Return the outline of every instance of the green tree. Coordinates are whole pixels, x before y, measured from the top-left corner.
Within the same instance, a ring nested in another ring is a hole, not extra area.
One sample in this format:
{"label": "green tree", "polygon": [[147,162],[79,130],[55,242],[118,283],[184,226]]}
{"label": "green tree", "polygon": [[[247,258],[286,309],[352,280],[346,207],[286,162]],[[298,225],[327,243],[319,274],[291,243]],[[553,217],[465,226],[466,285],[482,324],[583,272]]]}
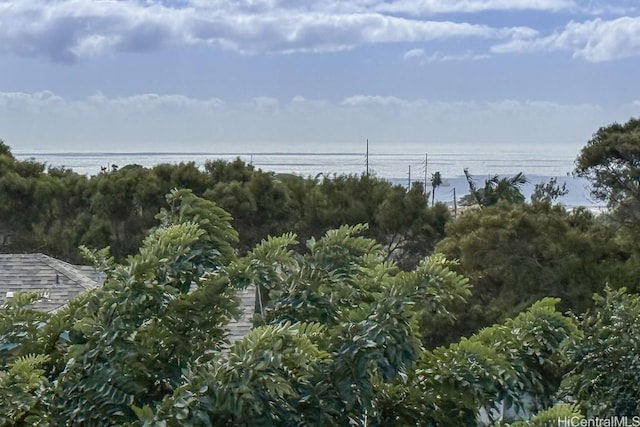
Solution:
{"label": "green tree", "polygon": [[200,170],[194,162],[181,162],[178,164],[161,164],[154,166],[151,170],[152,174],[157,178],[161,190],[159,194],[163,195],[175,188],[189,188],[195,195],[202,196],[205,191],[213,185],[211,178],[207,173]]}
{"label": "green tree", "polygon": [[26,251],[36,246],[31,225],[39,220],[49,199],[48,197],[38,197],[38,192],[41,183],[44,178],[45,165],[31,160],[21,161],[17,160],[12,156],[7,147],[3,145],[3,149],[0,155],[0,248],[3,252],[12,251]]}
{"label": "green tree", "polygon": [[421,260],[432,253],[435,246],[445,235],[445,227],[451,218],[450,212],[444,204],[438,203],[433,207],[429,208],[422,189],[422,184],[416,183],[408,192],[398,187],[386,192],[383,201],[377,208],[374,219],[376,226],[373,237],[383,244],[383,249],[387,259],[394,260],[402,269],[410,270],[417,266]]}
{"label": "green tree", "polygon": [[[291,229],[292,216],[295,215],[290,205],[288,189],[271,173],[249,169],[240,169],[241,162],[238,160],[229,166],[227,171],[219,170],[223,167],[218,164],[216,173],[211,168],[209,173],[232,180],[228,181],[219,181],[204,193],[204,197],[213,201],[229,212],[233,218],[233,225],[239,232],[240,240],[238,245],[241,253],[245,253],[266,236],[279,234]],[[207,167],[212,168],[212,163]]]}
{"label": "green tree", "polygon": [[557,178],[553,177],[548,180],[548,181],[536,184],[533,192],[531,196],[531,203],[535,204],[538,203],[544,203],[551,204],[555,202],[560,198],[568,194],[565,181],[562,185],[558,185]]}
{"label": "green tree", "polygon": [[6,156],[11,158],[14,159],[13,155],[12,155],[10,147],[1,139],[0,140],[0,156]]}
{"label": "green tree", "polygon": [[443,183],[440,172],[435,172],[432,176],[431,182],[432,188],[432,206],[434,206],[435,202],[435,194],[436,188],[440,186]]}
{"label": "green tree", "polygon": [[477,187],[473,178],[465,167],[464,172],[471,192],[461,198],[461,205],[471,205],[476,204],[481,207],[490,206],[495,204],[502,200],[512,203],[520,203],[524,202],[525,198],[521,191],[521,187],[528,182],[527,178],[521,172],[511,177],[505,177],[501,178],[497,175],[493,175],[486,180],[484,187],[480,188]]}
{"label": "green tree", "polygon": [[92,220],[88,190],[88,178],[65,168],[55,168],[49,167],[45,175],[40,178],[36,187],[36,198],[47,202],[42,205],[39,218],[31,225],[38,250],[52,256],[76,263],[82,261],[78,248],[81,244],[92,242],[87,233]]}
{"label": "green tree", "polygon": [[371,175],[354,176],[339,176],[316,183],[302,178],[288,177],[282,180],[289,192],[289,204],[292,210],[293,229],[303,242],[310,237],[319,238],[328,230],[346,224],[368,223],[369,227],[364,236],[373,238],[382,245],[387,259],[392,259],[398,262],[403,269],[412,269],[425,257],[431,253],[435,245],[444,235],[444,227],[451,217],[445,205],[437,204],[431,209],[425,199],[422,184],[416,184],[408,191],[401,186],[395,186],[388,182]]}
{"label": "green tree", "polygon": [[175,191],[168,198],[171,210],[163,210],[159,216],[161,223],[144,241],[138,255],[130,258],[125,265],[114,265],[99,252],[91,255],[106,267],[108,276],[105,285],[92,293],[76,310],[71,330],[74,338],[66,354],[66,365],[55,381],[54,398],[51,406],[58,424],[114,425],[135,419],[130,405],[142,406],[161,399],[179,385],[182,373],[188,362],[205,355],[206,350],[220,350],[225,334],[223,327],[237,312],[234,290],[229,283],[211,273],[235,259],[231,244],[236,238],[228,214],[210,202],[197,198],[187,191]]}
{"label": "green tree", "polygon": [[[558,378],[562,343],[576,333],[572,321],[554,310],[555,300],[543,300],[516,318],[448,347],[426,352],[421,345],[422,327],[453,316],[451,307],[469,296],[468,280],[450,269],[454,266],[439,255],[424,260],[412,271],[400,271],[393,262],[385,262],[382,248],[374,240],[357,235],[367,230],[365,226],[342,227],[306,242],[304,253],[291,250],[298,244],[292,233],[264,240],[245,256],[238,258],[232,246],[237,238],[229,215],[214,204],[182,189],[168,195],[169,208],[158,214],[159,226],[149,233],[137,254],[118,265],[106,250],[86,252],[107,274],[105,285],[79,297],[63,310],[40,320],[26,305],[31,297],[20,297],[0,310],[0,354],[6,362],[0,368],[0,408],[10,402],[14,410],[1,412],[6,425],[18,425],[35,419],[53,425],[304,425],[379,425],[400,419],[407,425],[458,425],[473,421],[481,408],[509,398],[517,408],[524,405],[524,396],[531,396],[538,407],[548,406]],[[238,313],[236,291],[254,283],[267,293],[253,331],[229,347],[224,326]]]}
{"label": "green tree", "polygon": [[[557,392],[566,368],[567,360],[562,350],[567,342],[578,337],[579,332],[574,321],[557,312],[554,307],[558,303],[557,299],[542,299],[514,318],[485,329],[467,339],[423,353],[418,361],[402,380],[381,387],[379,402],[382,414],[380,425],[411,425],[440,426],[479,425],[480,408],[484,409],[484,423],[492,421],[499,425],[520,419],[528,419],[532,413],[547,409],[555,403],[553,396]],[[505,415],[504,409],[510,410],[511,416]]]}
{"label": "green tree", "polygon": [[595,296],[595,307],[582,317],[581,325],[583,332],[582,338],[575,340],[569,350],[573,368],[564,381],[563,385],[566,398],[579,403],[589,417],[637,416],[640,412],[640,392],[635,374],[640,368],[640,295],[626,293],[624,289],[614,291],[608,288],[602,296]]}
{"label": "green tree", "polygon": [[0,370],[0,425],[6,426],[37,425],[50,425],[45,406],[42,402],[43,395],[48,385],[43,367],[48,361],[47,356],[30,354],[15,358],[9,365],[7,370]]}
{"label": "green tree", "polygon": [[576,160],[575,173],[579,176],[587,178],[591,183],[593,197],[597,200],[606,201],[608,206],[615,211],[617,218],[627,224],[637,224],[640,217],[640,119],[633,118],[624,124],[615,123],[599,129],[582,149]]}
{"label": "green tree", "polygon": [[236,182],[244,183],[249,181],[255,169],[252,165],[247,164],[239,158],[237,158],[230,162],[225,161],[220,159],[207,161],[205,164],[205,170],[213,183],[238,181]]}
{"label": "green tree", "polygon": [[606,228],[589,211],[583,210],[568,211],[562,207],[541,203],[532,205],[524,203],[516,205],[504,201],[495,205],[467,212],[458,219],[447,224],[447,237],[437,245],[436,250],[451,258],[460,260],[461,272],[470,278],[473,288],[473,296],[468,307],[461,312],[459,323],[451,330],[440,329],[440,336],[433,336],[436,343],[453,339],[459,334],[468,335],[478,328],[498,321],[505,316],[514,315],[537,300],[546,296],[561,297],[561,308],[582,312],[591,306],[591,294],[601,290],[606,281],[621,277],[626,254],[620,254],[611,231]]}
{"label": "green tree", "polygon": [[159,181],[153,171],[138,165],[127,165],[113,172],[100,174],[92,178],[89,183],[89,207],[91,215],[91,222],[86,236],[82,239],[82,243],[94,247],[110,246],[115,256],[121,259],[128,255],[133,253],[140,244],[145,234],[155,223],[155,215],[164,203],[164,193],[160,187]]}

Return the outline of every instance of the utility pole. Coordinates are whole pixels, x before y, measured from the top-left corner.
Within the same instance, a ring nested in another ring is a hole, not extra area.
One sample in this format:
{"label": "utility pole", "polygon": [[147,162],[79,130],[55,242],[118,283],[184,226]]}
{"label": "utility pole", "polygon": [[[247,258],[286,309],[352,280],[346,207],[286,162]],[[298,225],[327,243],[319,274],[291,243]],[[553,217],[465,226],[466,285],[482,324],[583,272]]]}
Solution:
{"label": "utility pole", "polygon": [[425,153],[424,173],[424,188],[425,200],[427,197],[427,193],[428,195],[427,188],[427,181],[428,171],[427,173],[428,165],[428,155],[429,154]]}
{"label": "utility pole", "polygon": [[454,218],[457,218],[457,206],[456,193],[456,189],[454,186],[453,190],[453,194],[454,200],[453,199],[454,205]]}
{"label": "utility pole", "polygon": [[412,190],[411,189],[411,165],[409,165],[408,170],[408,191]]}
{"label": "utility pole", "polygon": [[365,173],[368,178],[369,174],[369,142],[367,137],[366,142],[366,149],[365,164],[365,168],[366,172]]}

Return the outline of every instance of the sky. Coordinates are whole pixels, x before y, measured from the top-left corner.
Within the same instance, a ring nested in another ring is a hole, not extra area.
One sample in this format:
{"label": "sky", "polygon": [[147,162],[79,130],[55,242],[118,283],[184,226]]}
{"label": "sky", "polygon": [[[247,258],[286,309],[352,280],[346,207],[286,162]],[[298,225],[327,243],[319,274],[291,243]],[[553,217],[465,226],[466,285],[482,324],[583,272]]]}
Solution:
{"label": "sky", "polygon": [[0,137],[16,152],[152,151],[175,152],[360,152],[366,139],[380,152],[408,151],[425,152],[430,148],[502,146],[534,148],[555,145],[580,148],[599,127],[640,115],[640,3],[636,0],[87,0],[0,0]]}

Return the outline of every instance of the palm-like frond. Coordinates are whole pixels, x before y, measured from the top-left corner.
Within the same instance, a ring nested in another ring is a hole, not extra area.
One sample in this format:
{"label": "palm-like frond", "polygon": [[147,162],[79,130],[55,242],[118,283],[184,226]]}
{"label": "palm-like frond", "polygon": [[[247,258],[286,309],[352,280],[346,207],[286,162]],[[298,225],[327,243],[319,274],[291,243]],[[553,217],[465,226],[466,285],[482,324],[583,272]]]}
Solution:
{"label": "palm-like frond", "polygon": [[478,189],[473,178],[467,169],[464,169],[464,173],[470,188],[470,194],[478,205],[483,206],[488,206],[496,204],[500,200],[506,200],[510,202],[520,202],[524,201],[524,196],[521,191],[521,187],[529,181],[521,171],[512,177],[506,177],[502,178],[498,175],[492,175],[486,179],[484,187]]}

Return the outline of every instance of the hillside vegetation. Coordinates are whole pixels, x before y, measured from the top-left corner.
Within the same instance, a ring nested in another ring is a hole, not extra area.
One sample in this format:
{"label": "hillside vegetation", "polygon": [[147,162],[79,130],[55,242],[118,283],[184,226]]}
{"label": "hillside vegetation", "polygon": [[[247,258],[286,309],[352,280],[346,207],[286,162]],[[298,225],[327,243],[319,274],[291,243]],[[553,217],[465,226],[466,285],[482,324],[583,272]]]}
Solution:
{"label": "hillside vegetation", "polygon": [[[162,165],[149,169],[131,165],[90,177],[14,158],[6,145],[0,144],[0,244],[3,252],[40,251],[74,262],[87,259],[107,273],[105,284],[71,302],[64,310],[51,315],[28,308],[40,295],[18,294],[0,309],[0,425],[257,426],[373,426],[548,425],[560,418],[631,416],[639,415],[640,324],[638,214],[640,207],[640,122],[634,119],[599,129],[578,156],[575,172],[592,179],[594,195],[610,204],[609,214],[597,216],[583,209],[568,210],[554,202],[563,190],[553,182],[538,187],[530,202],[516,195],[519,179],[487,181],[484,188],[471,187],[471,197],[485,201],[455,220],[444,205],[431,206],[420,185],[408,191],[371,176],[345,176],[321,180],[265,173],[240,162],[212,161],[201,171],[194,164]],[[265,304],[254,319],[255,330],[229,346],[225,326],[239,314],[236,292],[255,284]]]}

